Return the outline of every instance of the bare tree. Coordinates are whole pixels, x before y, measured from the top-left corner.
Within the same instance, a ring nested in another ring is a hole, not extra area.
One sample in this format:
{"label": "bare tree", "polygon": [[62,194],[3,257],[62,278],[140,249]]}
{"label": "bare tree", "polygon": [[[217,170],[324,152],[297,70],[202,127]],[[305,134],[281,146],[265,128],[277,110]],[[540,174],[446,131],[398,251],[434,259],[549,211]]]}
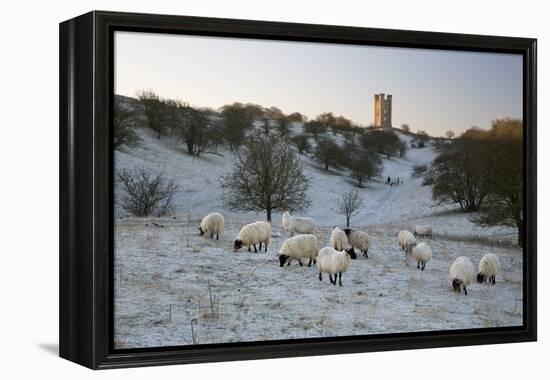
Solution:
{"label": "bare tree", "polygon": [[298,112],[294,112],[287,116],[288,121],[293,122],[306,122],[308,117]]}
{"label": "bare tree", "polygon": [[224,106],[221,111],[223,118],[223,134],[225,139],[228,143],[231,150],[236,150],[244,141],[246,132],[252,125],[253,117],[250,111],[242,106],[239,102],[233,104]]}
{"label": "bare tree", "polygon": [[164,103],[156,93],[151,90],[143,90],[137,92],[138,103],[145,115],[147,119],[147,126],[156,132],[159,139],[164,132],[165,128],[164,119],[165,114],[165,110]]}
{"label": "bare tree", "polygon": [[318,161],[323,164],[325,170],[329,170],[329,166],[333,166],[339,161],[342,154],[341,149],[331,138],[327,137],[322,137],[317,140],[317,146],[315,150],[315,156]]}
{"label": "bare tree", "polygon": [[410,131],[411,130],[409,125],[404,123],[404,124],[401,125],[401,128],[404,132],[409,133]]}
{"label": "bare tree", "polygon": [[309,186],[309,180],[303,173],[303,169],[300,161],[289,145],[281,139],[271,135],[267,136],[261,133],[255,133],[244,148],[234,152],[235,160],[232,172],[221,179],[222,187],[226,190],[224,194],[224,204],[230,209],[242,211],[266,211],[267,220],[271,221],[272,211],[276,209],[284,209],[292,211],[299,211],[308,207],[307,190]]}
{"label": "bare tree", "polygon": [[159,217],[164,216],[173,211],[173,198],[178,189],[173,180],[169,180],[161,174],[154,175],[143,168],[130,170],[126,169],[117,172],[117,181],[123,189],[120,199],[117,203],[121,206],[123,210],[134,216],[154,216]]}
{"label": "bare tree", "polygon": [[277,129],[280,136],[283,137],[287,136],[290,132],[291,131],[288,119],[284,117],[281,117],[277,122]]}
{"label": "bare tree", "polygon": [[346,218],[346,226],[349,227],[351,217],[357,215],[358,212],[363,202],[359,196],[358,191],[354,190],[349,192],[343,193],[337,203],[340,212],[344,214]]}
{"label": "bare tree", "polygon": [[215,153],[217,145],[216,139],[218,132],[208,115],[204,111],[188,106],[178,106],[179,116],[176,132],[178,136],[182,139],[186,146],[188,155],[200,156],[203,153]]}
{"label": "bare tree", "polygon": [[178,128],[181,122],[181,110],[188,105],[178,100],[166,99],[161,102],[163,102],[164,110],[164,114],[163,121],[165,125],[165,128],[169,129],[171,138]]}
{"label": "bare tree", "polygon": [[310,133],[316,137],[319,135],[325,134],[327,130],[327,125],[323,123],[316,120],[311,120],[309,121],[308,121],[303,124],[303,128],[305,132]]}
{"label": "bare tree", "polygon": [[441,203],[456,203],[460,206],[461,210],[467,212],[478,211],[487,195],[486,182],[487,178],[491,175],[483,163],[486,159],[487,145],[481,141],[458,141],[455,145],[448,150],[437,156],[433,163],[434,183],[432,190],[432,194],[433,198]]}
{"label": "bare tree", "polygon": [[113,149],[117,150],[121,150],[123,146],[131,148],[138,146],[141,140],[135,130],[135,111],[121,103],[120,98],[115,98],[113,120],[114,126]]}
{"label": "bare tree", "polygon": [[291,141],[292,141],[298,150],[299,153],[302,154],[309,152],[311,146],[309,142],[308,136],[304,134],[301,134],[294,136]]}
{"label": "bare tree", "polygon": [[394,132],[385,130],[375,130],[361,135],[360,141],[364,149],[365,149],[383,154],[389,159],[390,157],[399,154],[402,142],[400,138]]}
{"label": "bare tree", "polygon": [[270,133],[271,125],[271,121],[269,118],[265,117],[261,119],[261,127],[264,134],[267,135]]}
{"label": "bare tree", "polygon": [[445,134],[446,138],[450,139],[454,138],[455,134],[455,132],[451,130],[447,130]]}
{"label": "bare tree", "polygon": [[360,147],[351,147],[345,150],[347,155],[343,165],[351,171],[351,176],[356,182],[357,187],[362,188],[364,184],[364,182],[380,175],[382,168],[381,161],[379,157],[376,153]]}
{"label": "bare tree", "polygon": [[493,121],[491,130],[484,133],[488,142],[487,147],[488,155],[483,165],[487,166],[490,173],[486,181],[487,196],[482,210],[482,216],[475,221],[482,226],[491,226],[500,225],[518,228],[518,246],[524,246],[523,193],[523,124],[519,119],[504,118]]}
{"label": "bare tree", "polygon": [[415,140],[417,141],[417,146],[418,148],[422,148],[424,147],[426,142],[428,141],[430,137],[426,131],[422,130],[418,130],[416,134]]}

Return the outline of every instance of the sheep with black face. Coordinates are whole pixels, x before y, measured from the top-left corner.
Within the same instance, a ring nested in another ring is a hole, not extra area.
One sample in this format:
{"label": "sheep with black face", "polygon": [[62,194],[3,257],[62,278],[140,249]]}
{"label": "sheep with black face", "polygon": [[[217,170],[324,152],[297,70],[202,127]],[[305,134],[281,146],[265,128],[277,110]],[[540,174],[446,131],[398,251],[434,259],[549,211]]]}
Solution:
{"label": "sheep with black face", "polygon": [[328,273],[331,284],[336,285],[337,280],[339,281],[339,285],[342,286],[342,273],[346,272],[350,268],[351,260],[355,260],[357,257],[352,247],[339,251],[331,247],[324,247],[319,252],[316,265],[319,272],[319,280],[322,281],[322,273]]}
{"label": "sheep with black face", "polygon": [[500,262],[498,256],[492,253],[486,253],[482,258],[479,263],[479,271],[477,275],[477,282],[482,283],[487,281],[494,286],[496,282],[496,275],[500,270]]}
{"label": "sheep with black face", "polygon": [[220,239],[219,238],[219,234],[224,232],[224,217],[220,213],[216,212],[212,212],[207,215],[201,220],[200,227],[198,228],[201,236],[205,234],[209,237],[213,239],[216,234],[216,240]]}
{"label": "sheep with black face", "polygon": [[370,237],[366,232],[358,230],[354,230],[350,228],[344,228],[343,230],[347,236],[348,242],[351,246],[361,251],[364,257],[368,258],[369,243]]}
{"label": "sheep with black face", "polygon": [[473,282],[475,274],[474,266],[470,260],[470,259],[464,256],[459,256],[453,263],[450,268],[450,274],[452,285],[453,291],[460,293],[462,289],[467,296],[467,286]]}
{"label": "sheep with black face", "polygon": [[283,267],[285,264],[290,265],[292,260],[297,260],[300,266],[304,265],[300,259],[309,259],[308,267],[315,261],[318,253],[318,245],[317,236],[310,234],[299,234],[285,240],[280,250],[280,254],[278,255],[280,263],[280,267]]}
{"label": "sheep with black face", "polygon": [[265,252],[267,252],[268,245],[272,244],[271,243],[271,225],[267,222],[260,222],[262,221],[248,224],[242,227],[237,238],[234,242],[233,246],[233,250],[236,251],[243,247],[248,247],[248,251],[250,252],[252,247],[254,248],[254,252],[258,252],[256,244],[259,244],[259,249],[262,250],[262,244],[266,245],[265,246]]}

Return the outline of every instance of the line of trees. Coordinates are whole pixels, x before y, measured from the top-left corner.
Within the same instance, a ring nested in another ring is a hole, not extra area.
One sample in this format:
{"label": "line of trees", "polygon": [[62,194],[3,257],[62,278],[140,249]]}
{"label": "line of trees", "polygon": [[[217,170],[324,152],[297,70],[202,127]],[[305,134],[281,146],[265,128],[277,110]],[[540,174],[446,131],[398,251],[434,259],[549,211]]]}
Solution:
{"label": "line of trees", "polygon": [[[374,131],[367,133],[342,116],[335,116],[329,112],[321,114],[309,122],[304,115],[296,112],[287,116],[277,107],[265,108],[255,104],[232,103],[224,106],[217,112],[211,109],[197,108],[178,100],[161,98],[151,90],[137,92],[137,102],[123,105],[120,97],[115,98],[115,148],[139,146],[140,139],[134,128],[139,125],[146,126],[156,133],[156,137],[168,136],[178,139],[187,155],[198,156],[207,153],[216,153],[219,144],[226,143],[235,156],[235,166],[233,172],[223,178],[226,206],[233,209],[254,211],[265,210],[270,221],[272,211],[283,208],[292,211],[302,211],[309,203],[306,194],[309,183],[292,145],[301,154],[312,152],[315,159],[327,170],[332,167],[348,169],[350,177],[358,187],[363,187],[365,182],[379,176],[382,169],[380,155],[393,156],[398,154],[403,155],[405,150],[398,136],[390,131]],[[148,188],[149,179],[138,173],[124,173],[118,180],[128,183],[139,183],[143,188]],[[304,134],[291,135],[290,122],[304,122]],[[341,146],[326,134],[329,130],[342,136],[344,142]],[[315,141],[314,148],[310,142],[311,135]],[[253,128],[256,120],[260,128]]]}

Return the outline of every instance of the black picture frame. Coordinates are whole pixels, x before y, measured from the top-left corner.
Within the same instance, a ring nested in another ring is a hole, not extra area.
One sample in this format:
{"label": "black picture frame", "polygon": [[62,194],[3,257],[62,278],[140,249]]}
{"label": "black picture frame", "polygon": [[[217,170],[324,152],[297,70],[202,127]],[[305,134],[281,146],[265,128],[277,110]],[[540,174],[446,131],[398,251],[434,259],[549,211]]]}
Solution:
{"label": "black picture frame", "polygon": [[[60,296],[60,356],[90,368],[96,369],[317,355],[535,341],[537,337],[537,256],[536,251],[537,191],[536,164],[537,84],[536,39],[394,30],[227,19],[94,11],[60,23],[60,97],[59,102],[60,124]],[[523,267],[523,326],[515,327],[324,338],[140,349],[113,350],[113,186],[111,122],[113,105],[113,35],[114,31],[133,31],[278,40],[470,51],[515,53],[523,55],[524,186],[524,201],[525,241]]]}

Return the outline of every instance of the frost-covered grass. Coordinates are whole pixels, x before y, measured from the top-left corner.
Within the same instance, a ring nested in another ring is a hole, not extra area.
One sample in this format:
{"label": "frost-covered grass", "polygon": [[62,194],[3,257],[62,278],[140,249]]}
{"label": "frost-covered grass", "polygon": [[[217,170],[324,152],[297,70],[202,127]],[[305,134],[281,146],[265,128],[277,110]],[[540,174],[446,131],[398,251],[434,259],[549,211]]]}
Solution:
{"label": "frost-covered grass", "polygon": [[[226,220],[227,232],[217,241],[204,238],[197,234],[198,220],[190,220],[188,236],[187,219],[157,219],[155,226],[148,220],[131,218],[118,221],[116,228],[115,290],[115,343],[120,348],[300,338],[419,331],[511,326],[522,325],[522,254],[518,248],[496,248],[469,242],[434,240],[429,241],[434,251],[433,258],[422,272],[399,248],[396,237],[400,226],[391,224],[365,226],[373,239],[367,260],[361,257],[354,261],[349,271],[343,275],[343,287],[331,286],[326,275],[320,283],[315,267],[299,266],[296,261],[289,267],[280,268],[276,254],[285,237],[278,220],[273,223],[274,240],[267,253],[232,252],[232,242],[241,225],[251,220],[229,216]],[[489,250],[499,255],[502,265],[496,286],[471,284],[468,296],[452,293],[448,270],[454,258],[466,254],[476,263]],[[321,244],[327,244],[331,227],[321,227],[318,232]],[[214,297],[213,315],[209,295]],[[193,331],[195,335],[193,340],[191,325],[194,319]]]}
{"label": "frost-covered grass", "polygon": [[[232,154],[222,147],[217,155],[189,157],[181,145],[168,138],[157,139],[149,130],[138,130],[143,141],[140,147],[126,152],[116,152],[115,169],[144,167],[155,173],[161,172],[178,184],[181,191],[175,196],[175,216],[155,220],[124,217],[117,218],[115,229],[115,344],[122,348],[299,338],[522,325],[522,250],[514,246],[516,230],[508,228],[481,228],[470,220],[473,215],[457,212],[455,206],[435,204],[431,198],[431,187],[421,185],[422,179],[411,176],[413,166],[432,162],[437,153],[433,148],[409,149],[405,158],[384,159],[382,178],[369,182],[364,189],[357,189],[344,171],[325,171],[309,155],[300,155],[306,176],[311,179],[311,208],[297,215],[313,217],[319,227],[317,233],[321,246],[327,245],[332,224],[341,226],[345,221],[335,202],[342,193],[356,188],[363,200],[363,206],[352,220],[352,226],[366,230],[372,237],[368,261],[360,257],[343,276],[343,287],[329,285],[328,276],[320,283],[315,268],[292,266],[280,269],[276,255],[286,236],[281,229],[281,209],[273,213],[273,243],[267,253],[232,252],[232,242],[243,224],[265,219],[265,213],[237,212],[224,209],[219,178],[232,169]],[[502,270],[494,287],[472,284],[468,296],[452,293],[448,271],[455,258],[461,255],[469,256],[475,265],[486,252],[494,252],[501,258]],[[430,242],[434,253],[424,272],[417,270],[416,265],[401,252],[397,243],[397,232],[402,229],[412,230],[416,224],[431,224],[435,237]],[[222,212],[226,219],[226,233],[217,241],[200,237],[197,230],[201,217],[212,211]],[[391,187],[383,183],[387,176],[404,180],[403,186]],[[301,131],[301,125],[293,124],[293,134]],[[411,140],[409,135],[399,134],[404,141]]]}

